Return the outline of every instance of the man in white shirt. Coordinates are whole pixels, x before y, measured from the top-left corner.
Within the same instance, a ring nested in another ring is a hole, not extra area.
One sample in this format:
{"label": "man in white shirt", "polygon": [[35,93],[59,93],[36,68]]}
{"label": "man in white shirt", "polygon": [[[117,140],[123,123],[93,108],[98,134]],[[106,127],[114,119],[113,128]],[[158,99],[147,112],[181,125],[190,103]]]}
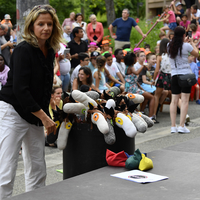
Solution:
{"label": "man in white shirt", "polygon": [[70,26],[66,25],[68,26],[64,26],[64,31],[63,36],[67,42],[70,42],[71,40],[71,36],[70,38],[71,31]]}
{"label": "man in white shirt", "polygon": [[199,10],[197,5],[195,4],[191,6],[191,19],[197,19],[195,20],[200,21],[200,10]]}
{"label": "man in white shirt", "polygon": [[123,61],[122,63],[121,61],[124,57],[124,55],[122,49],[116,49],[114,53],[114,54],[116,58],[116,62],[114,62],[117,66],[119,70],[123,77],[124,79],[125,75],[125,71],[126,67]]}

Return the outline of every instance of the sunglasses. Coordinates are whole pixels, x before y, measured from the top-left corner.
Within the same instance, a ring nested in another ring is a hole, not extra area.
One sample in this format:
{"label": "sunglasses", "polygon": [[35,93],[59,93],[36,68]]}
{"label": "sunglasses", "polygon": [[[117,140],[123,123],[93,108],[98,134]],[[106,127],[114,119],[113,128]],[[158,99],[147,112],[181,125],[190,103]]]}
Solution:
{"label": "sunglasses", "polygon": [[48,5],[38,5],[34,7],[32,11],[32,12],[35,11],[42,9],[43,9],[49,12],[49,11],[53,11],[54,15],[56,12],[56,10]]}

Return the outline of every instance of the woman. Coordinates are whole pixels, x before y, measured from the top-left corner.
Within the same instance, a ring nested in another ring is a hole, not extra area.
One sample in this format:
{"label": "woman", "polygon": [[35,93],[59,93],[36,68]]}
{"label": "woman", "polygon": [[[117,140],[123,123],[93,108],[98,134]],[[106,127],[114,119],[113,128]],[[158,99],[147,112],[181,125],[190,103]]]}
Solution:
{"label": "woman", "polygon": [[88,44],[88,39],[86,31],[87,27],[87,23],[83,21],[84,19],[82,14],[81,13],[77,13],[75,17],[75,21],[72,25],[73,29],[76,27],[82,27],[83,31],[83,36],[82,40],[86,41]]}
{"label": "woman", "polygon": [[11,69],[7,66],[6,61],[3,55],[1,53],[0,56],[0,91],[3,85],[4,86],[6,84],[9,70]]}
{"label": "woman", "polygon": [[90,42],[94,42],[100,47],[104,33],[104,31],[102,23],[98,22],[97,23],[96,17],[97,16],[93,14],[89,16],[91,17],[89,18],[91,23],[88,24],[87,29],[87,35],[90,41]]}
{"label": "woman", "polygon": [[[160,43],[159,54],[157,57],[157,62],[155,72],[154,71],[153,83],[156,87],[155,95],[155,100],[154,113],[158,113],[157,112],[158,105],[160,107],[167,96],[169,91],[170,89],[171,91],[171,64],[169,60],[169,57],[167,53],[167,45],[169,42],[170,41],[166,38],[163,38]],[[161,100],[161,96],[162,96],[162,101],[160,101],[160,103],[159,105],[159,100]],[[157,77],[157,82],[155,81],[156,79]]]}
{"label": "woman", "polygon": [[81,89],[79,88],[83,85],[86,85],[95,90],[99,92],[99,89],[95,87],[93,83],[91,82],[93,81],[92,78],[92,74],[90,68],[86,67],[81,67],[79,70],[78,78],[74,80],[76,81],[73,82],[73,86],[72,89],[74,90]]}
{"label": "woman", "polygon": [[[171,133],[177,132],[182,133],[188,133],[191,131],[185,127],[185,120],[188,109],[189,99],[190,94],[191,90],[191,87],[184,87],[178,84],[178,75],[183,74],[187,74],[192,73],[188,60],[188,56],[189,52],[192,56],[198,57],[198,50],[194,44],[192,38],[188,38],[188,36],[185,40],[185,29],[181,27],[177,27],[174,31],[174,37],[168,46],[168,52],[170,60],[171,66],[171,77],[172,75],[171,86],[172,98],[170,106],[171,128]],[[181,99],[182,103],[181,104],[180,123],[178,129],[176,126],[176,117],[177,107],[180,95],[181,95]]]}
{"label": "woman", "polygon": [[56,125],[48,115],[48,108],[51,95],[53,80],[53,64],[56,49],[59,49],[62,38],[62,29],[55,11],[55,9],[48,5],[40,5],[34,7],[26,18],[23,38],[25,40],[18,45],[12,55],[10,65],[10,70],[7,83],[0,92],[0,166],[0,199],[8,198],[12,195],[13,185],[16,171],[19,152],[21,145],[22,144],[25,173],[26,191],[30,191],[45,185],[46,173],[46,169],[44,155],[44,147],[45,141],[43,125],[47,130],[47,134],[52,132],[56,133]]}

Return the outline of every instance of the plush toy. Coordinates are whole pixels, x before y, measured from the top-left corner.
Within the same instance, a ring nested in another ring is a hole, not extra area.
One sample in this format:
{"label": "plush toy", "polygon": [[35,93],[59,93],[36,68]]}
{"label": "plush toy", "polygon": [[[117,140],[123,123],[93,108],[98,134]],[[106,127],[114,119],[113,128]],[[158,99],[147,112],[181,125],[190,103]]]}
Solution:
{"label": "plush toy", "polygon": [[144,96],[143,96],[139,94],[135,94],[129,93],[125,95],[127,96],[127,97],[136,104],[138,103],[142,103],[144,100]]}
{"label": "plush toy", "polygon": [[147,124],[142,117],[134,113],[133,112],[131,117],[132,121],[136,127],[137,131],[141,132],[142,133],[146,132],[148,126],[147,125]]}
{"label": "plush toy", "polygon": [[137,132],[135,125],[132,123],[131,118],[130,118],[125,115],[121,113],[118,113],[116,118],[115,119],[116,125],[124,130],[125,134],[129,137],[131,138],[136,137],[134,136],[138,133]]}
{"label": "plush toy", "polygon": [[58,136],[57,145],[59,150],[64,150],[67,144],[67,140],[68,140],[69,133],[72,127],[72,124],[69,120],[68,122],[64,121],[63,123],[62,121],[60,128]]}
{"label": "plush toy", "polygon": [[73,99],[85,105],[87,111],[89,108],[89,103],[93,105],[95,107],[97,107],[97,103],[92,99],[84,93],[78,90],[74,90],[73,89],[72,94]]}
{"label": "plush toy", "polygon": [[89,91],[84,93],[86,94],[86,95],[92,99],[95,100],[99,99],[100,96],[98,92],[94,91]]}

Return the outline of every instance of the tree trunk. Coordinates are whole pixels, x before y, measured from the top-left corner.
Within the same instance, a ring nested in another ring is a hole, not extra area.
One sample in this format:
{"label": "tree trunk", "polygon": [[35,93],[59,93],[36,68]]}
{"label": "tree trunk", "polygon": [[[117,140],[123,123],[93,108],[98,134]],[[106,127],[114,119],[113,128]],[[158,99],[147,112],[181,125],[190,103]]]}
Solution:
{"label": "tree trunk", "polygon": [[106,7],[107,17],[107,24],[108,26],[115,20],[116,16],[115,16],[114,1],[112,0],[105,0]]}
{"label": "tree trunk", "polygon": [[23,38],[22,37],[22,35],[24,31],[24,24],[26,17],[34,6],[37,5],[49,4],[49,0],[17,0],[16,2],[17,6],[16,4],[17,9],[16,12],[17,18],[16,16],[17,20],[17,40],[18,44]]}

